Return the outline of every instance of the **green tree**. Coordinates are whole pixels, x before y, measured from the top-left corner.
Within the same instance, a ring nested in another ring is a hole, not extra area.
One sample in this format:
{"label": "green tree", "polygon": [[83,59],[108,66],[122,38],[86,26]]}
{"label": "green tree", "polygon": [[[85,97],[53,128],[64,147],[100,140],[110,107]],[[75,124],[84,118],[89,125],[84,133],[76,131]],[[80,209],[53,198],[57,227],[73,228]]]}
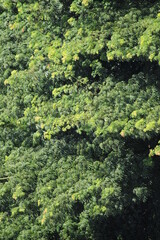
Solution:
{"label": "green tree", "polygon": [[103,0],[44,0],[24,1],[0,0],[0,142],[0,239],[7,240],[129,240],[137,239],[154,240],[160,240],[160,203],[159,176],[160,164],[159,160],[160,152],[160,61],[159,48],[160,18],[159,9],[160,5],[159,1]]}

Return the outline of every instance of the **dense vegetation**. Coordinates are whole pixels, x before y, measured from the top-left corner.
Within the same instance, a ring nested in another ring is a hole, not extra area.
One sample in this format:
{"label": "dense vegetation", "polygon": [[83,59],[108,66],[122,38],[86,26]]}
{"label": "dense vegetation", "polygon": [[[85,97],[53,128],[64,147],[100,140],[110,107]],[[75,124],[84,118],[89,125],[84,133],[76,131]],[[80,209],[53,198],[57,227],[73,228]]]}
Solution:
{"label": "dense vegetation", "polygon": [[160,240],[160,233],[160,119],[160,1],[132,0],[5,0],[0,0],[0,159],[0,240],[7,240],[150,240]]}

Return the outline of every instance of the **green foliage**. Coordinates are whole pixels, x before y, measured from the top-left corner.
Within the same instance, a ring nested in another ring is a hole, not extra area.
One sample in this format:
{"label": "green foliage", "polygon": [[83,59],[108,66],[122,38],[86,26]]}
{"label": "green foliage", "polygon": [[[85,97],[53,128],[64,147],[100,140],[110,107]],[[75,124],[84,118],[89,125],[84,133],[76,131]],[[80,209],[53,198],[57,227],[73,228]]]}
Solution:
{"label": "green foliage", "polygon": [[160,30],[159,1],[134,1],[62,0],[22,1],[0,0],[0,148],[0,239],[7,240],[47,240],[51,239],[64,240],[130,240],[135,239],[154,240],[160,238],[160,205],[159,176],[160,165],[159,161],[160,151],[160,86],[159,82],[160,74],[159,34]]}

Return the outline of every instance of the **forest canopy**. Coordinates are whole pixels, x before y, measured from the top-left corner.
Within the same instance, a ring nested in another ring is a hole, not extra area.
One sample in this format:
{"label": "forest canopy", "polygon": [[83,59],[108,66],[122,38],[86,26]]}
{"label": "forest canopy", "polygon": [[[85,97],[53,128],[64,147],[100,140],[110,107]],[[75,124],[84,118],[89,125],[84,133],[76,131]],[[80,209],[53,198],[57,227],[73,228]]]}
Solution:
{"label": "forest canopy", "polygon": [[0,240],[148,240],[160,240],[160,233],[160,101],[160,2],[156,0],[45,0],[0,0]]}

